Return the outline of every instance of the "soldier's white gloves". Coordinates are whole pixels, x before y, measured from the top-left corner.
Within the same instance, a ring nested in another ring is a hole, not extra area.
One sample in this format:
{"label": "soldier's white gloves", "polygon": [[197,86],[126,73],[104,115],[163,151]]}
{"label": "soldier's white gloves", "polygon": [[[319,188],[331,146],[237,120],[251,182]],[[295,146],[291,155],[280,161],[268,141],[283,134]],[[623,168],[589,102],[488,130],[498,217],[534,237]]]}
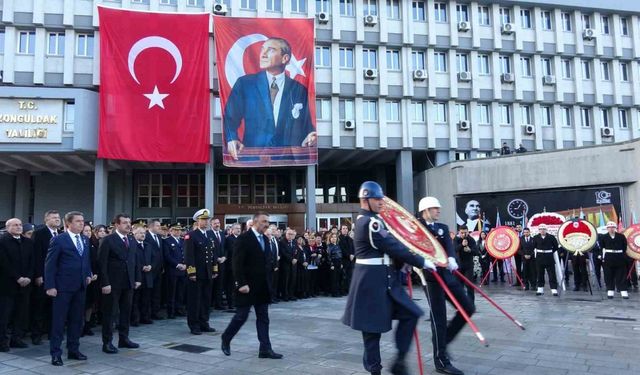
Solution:
{"label": "soldier's white gloves", "polygon": [[459,267],[455,258],[454,257],[450,257],[449,256],[448,261],[447,269],[452,272],[458,270]]}
{"label": "soldier's white gloves", "polygon": [[425,259],[423,269],[426,269],[431,271],[435,271],[436,269],[436,268],[435,264],[431,261],[427,259]]}

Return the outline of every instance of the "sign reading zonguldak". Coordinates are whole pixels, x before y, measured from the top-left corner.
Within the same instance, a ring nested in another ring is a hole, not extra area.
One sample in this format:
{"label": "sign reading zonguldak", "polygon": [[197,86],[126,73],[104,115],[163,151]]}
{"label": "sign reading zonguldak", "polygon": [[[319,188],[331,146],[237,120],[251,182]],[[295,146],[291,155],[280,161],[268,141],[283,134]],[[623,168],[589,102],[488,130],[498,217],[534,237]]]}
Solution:
{"label": "sign reading zonguldak", "polygon": [[42,99],[35,100],[29,99],[8,99],[4,98],[0,100],[0,143],[61,143],[62,137],[62,131],[64,104],[64,100]]}

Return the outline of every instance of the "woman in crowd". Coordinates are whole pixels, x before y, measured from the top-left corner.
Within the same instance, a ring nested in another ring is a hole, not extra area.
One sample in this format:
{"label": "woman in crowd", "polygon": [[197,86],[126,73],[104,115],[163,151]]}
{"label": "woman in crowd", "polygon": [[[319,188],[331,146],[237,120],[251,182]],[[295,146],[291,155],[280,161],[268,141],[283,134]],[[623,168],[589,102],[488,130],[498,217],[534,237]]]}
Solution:
{"label": "woman in crowd", "polygon": [[[478,249],[480,256],[480,261],[482,272],[480,279],[481,280],[486,276],[490,268],[491,258],[487,251],[486,245],[486,241],[487,233],[483,231],[480,233],[480,237],[477,243]],[[489,281],[487,275],[487,279],[484,281],[483,285],[488,285]]]}
{"label": "woman in crowd", "polygon": [[90,260],[92,272],[92,281],[87,288],[85,307],[85,322],[82,334],[84,336],[93,336],[91,329],[94,325],[92,318],[94,311],[99,311],[98,306],[101,294],[100,285],[96,281],[98,277],[98,251],[100,240],[106,236],[106,227],[103,225],[98,225],[94,228],[89,224],[85,224],[82,234],[89,238],[90,250]]}
{"label": "woman in crowd", "polygon": [[296,250],[298,262],[297,263],[297,272],[296,295],[297,298],[300,299],[308,298],[309,279],[308,270],[307,268],[309,264],[310,259],[310,255],[306,239],[301,236],[296,239]]}
{"label": "woman in crowd", "polygon": [[322,258],[322,249],[323,251],[322,237],[318,234],[313,234],[314,239],[309,247],[310,259],[309,264],[307,268],[309,277],[309,294],[311,297],[315,297],[319,294],[318,283],[318,275],[320,271],[319,268]]}
{"label": "woman in crowd", "polygon": [[330,238],[329,236],[330,242],[327,251],[330,262],[331,286],[331,294],[334,298],[339,296],[339,287],[341,283],[342,273],[342,253],[340,248],[338,245],[338,238],[337,234],[331,233]]}

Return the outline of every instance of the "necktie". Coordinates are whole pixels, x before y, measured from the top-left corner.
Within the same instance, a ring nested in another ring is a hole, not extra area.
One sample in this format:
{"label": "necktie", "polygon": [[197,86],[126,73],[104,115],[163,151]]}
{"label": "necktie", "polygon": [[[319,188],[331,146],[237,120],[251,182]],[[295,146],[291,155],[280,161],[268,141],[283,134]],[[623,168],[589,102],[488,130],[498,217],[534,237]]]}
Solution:
{"label": "necktie", "polygon": [[57,236],[57,233],[54,229],[53,231],[51,231],[52,235],[52,239],[53,238]]}
{"label": "necktie", "polygon": [[219,244],[221,241],[220,235],[218,231],[216,231],[214,232],[218,241]]}
{"label": "necktie", "polygon": [[127,237],[125,235],[123,238],[124,243],[127,248],[129,247],[129,242]]}
{"label": "necktie", "polygon": [[263,253],[265,250],[265,245],[264,241],[263,236],[261,233],[259,236],[260,247],[261,246]]}
{"label": "necktie", "polygon": [[273,77],[272,84],[271,82],[270,89],[270,97],[272,105],[274,104],[276,96],[277,96],[279,89],[278,85],[276,83],[276,77]]}
{"label": "necktie", "polygon": [[82,244],[80,240],[80,236],[76,234],[76,245],[78,252],[80,255],[81,257],[83,254],[83,249]]}

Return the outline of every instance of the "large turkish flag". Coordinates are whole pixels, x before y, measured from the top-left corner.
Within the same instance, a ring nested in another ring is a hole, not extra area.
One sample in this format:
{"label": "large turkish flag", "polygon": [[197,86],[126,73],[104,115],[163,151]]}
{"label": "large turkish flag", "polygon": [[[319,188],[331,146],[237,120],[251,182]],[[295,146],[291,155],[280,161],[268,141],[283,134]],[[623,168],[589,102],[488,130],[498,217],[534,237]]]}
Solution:
{"label": "large turkish flag", "polygon": [[100,27],[100,123],[98,153],[99,158],[160,162],[181,162],[204,163],[209,162],[210,128],[209,54],[209,14],[173,14],[130,11],[99,7]]}

